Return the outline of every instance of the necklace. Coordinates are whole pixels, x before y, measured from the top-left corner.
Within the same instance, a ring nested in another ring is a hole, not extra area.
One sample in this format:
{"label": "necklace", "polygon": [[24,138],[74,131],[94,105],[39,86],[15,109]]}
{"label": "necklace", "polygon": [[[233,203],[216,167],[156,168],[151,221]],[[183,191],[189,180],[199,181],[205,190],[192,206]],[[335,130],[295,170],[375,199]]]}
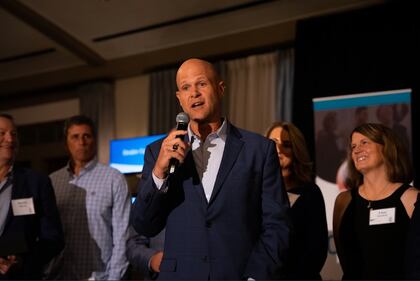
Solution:
{"label": "necklace", "polygon": [[365,187],[364,190],[363,194],[364,192],[366,196],[367,197],[366,200],[368,201],[367,207],[368,209],[372,208],[372,202],[378,199],[375,198],[378,198],[384,191],[388,189],[388,187],[393,183],[389,182],[388,182],[385,187],[381,189],[378,193],[374,194],[376,195],[372,197],[375,199],[371,200],[367,199],[370,196],[367,196],[368,194],[366,191],[366,187],[364,186]]}

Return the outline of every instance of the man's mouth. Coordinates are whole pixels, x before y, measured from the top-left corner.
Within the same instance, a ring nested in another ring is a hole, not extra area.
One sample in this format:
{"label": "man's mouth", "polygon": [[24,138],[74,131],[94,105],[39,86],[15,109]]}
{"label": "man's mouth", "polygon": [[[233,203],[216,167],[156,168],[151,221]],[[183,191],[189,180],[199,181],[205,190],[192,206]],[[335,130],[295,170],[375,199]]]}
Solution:
{"label": "man's mouth", "polygon": [[192,104],[191,107],[194,108],[201,106],[205,103],[203,102],[196,102]]}

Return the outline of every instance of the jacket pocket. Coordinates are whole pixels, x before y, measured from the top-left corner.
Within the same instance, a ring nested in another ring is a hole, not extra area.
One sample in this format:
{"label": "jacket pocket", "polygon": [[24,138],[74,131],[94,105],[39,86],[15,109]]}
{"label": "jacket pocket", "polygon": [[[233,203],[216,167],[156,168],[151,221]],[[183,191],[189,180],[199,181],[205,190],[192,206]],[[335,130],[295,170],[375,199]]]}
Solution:
{"label": "jacket pocket", "polygon": [[164,259],[161,264],[160,267],[160,271],[163,272],[174,272],[176,271],[177,261],[176,259]]}

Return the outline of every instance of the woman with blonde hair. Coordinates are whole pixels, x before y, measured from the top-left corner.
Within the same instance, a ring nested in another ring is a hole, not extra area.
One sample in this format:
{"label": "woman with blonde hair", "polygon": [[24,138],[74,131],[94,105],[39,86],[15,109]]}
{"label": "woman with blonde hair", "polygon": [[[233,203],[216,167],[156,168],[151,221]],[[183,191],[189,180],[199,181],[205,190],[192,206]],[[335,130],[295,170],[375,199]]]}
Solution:
{"label": "woman with blonde hair", "polygon": [[276,145],[282,174],[291,207],[290,211],[291,225],[291,232],[289,253],[284,266],[278,278],[288,280],[321,280],[320,272],[325,262],[327,256],[328,240],[328,231],[326,219],[325,204],[322,194],[318,186],[314,182],[314,175],[311,161],[303,135],[297,127],[291,123],[281,122],[275,122],[267,131],[266,136],[274,141]]}
{"label": "woman with blonde hair", "polygon": [[406,238],[418,191],[409,185],[413,176],[406,147],[402,143],[392,130],[381,124],[368,123],[356,127],[350,135],[350,144],[348,158],[349,175],[348,184],[350,190],[340,193],[335,202],[333,222],[334,238],[343,273],[343,279],[404,279],[404,262]]}

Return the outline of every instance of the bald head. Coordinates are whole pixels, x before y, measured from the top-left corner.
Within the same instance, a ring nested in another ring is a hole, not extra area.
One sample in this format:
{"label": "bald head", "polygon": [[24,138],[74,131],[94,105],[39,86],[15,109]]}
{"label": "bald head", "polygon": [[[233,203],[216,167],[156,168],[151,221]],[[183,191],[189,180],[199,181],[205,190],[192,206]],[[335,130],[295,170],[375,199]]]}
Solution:
{"label": "bald head", "polygon": [[192,58],[183,62],[179,68],[177,72],[176,78],[176,82],[179,90],[182,77],[193,70],[197,70],[198,69],[202,71],[208,78],[210,81],[216,84],[220,82],[222,80],[221,79],[215,68],[212,64],[207,61],[200,59],[196,58]]}
{"label": "bald head", "polygon": [[178,90],[176,94],[181,106],[191,119],[190,124],[193,124],[193,127],[198,124],[205,126],[205,124],[211,124],[212,129],[216,129],[221,123],[221,104],[224,93],[224,83],[220,78],[214,67],[211,63],[200,59],[193,58],[187,60],[179,67],[176,79]]}

